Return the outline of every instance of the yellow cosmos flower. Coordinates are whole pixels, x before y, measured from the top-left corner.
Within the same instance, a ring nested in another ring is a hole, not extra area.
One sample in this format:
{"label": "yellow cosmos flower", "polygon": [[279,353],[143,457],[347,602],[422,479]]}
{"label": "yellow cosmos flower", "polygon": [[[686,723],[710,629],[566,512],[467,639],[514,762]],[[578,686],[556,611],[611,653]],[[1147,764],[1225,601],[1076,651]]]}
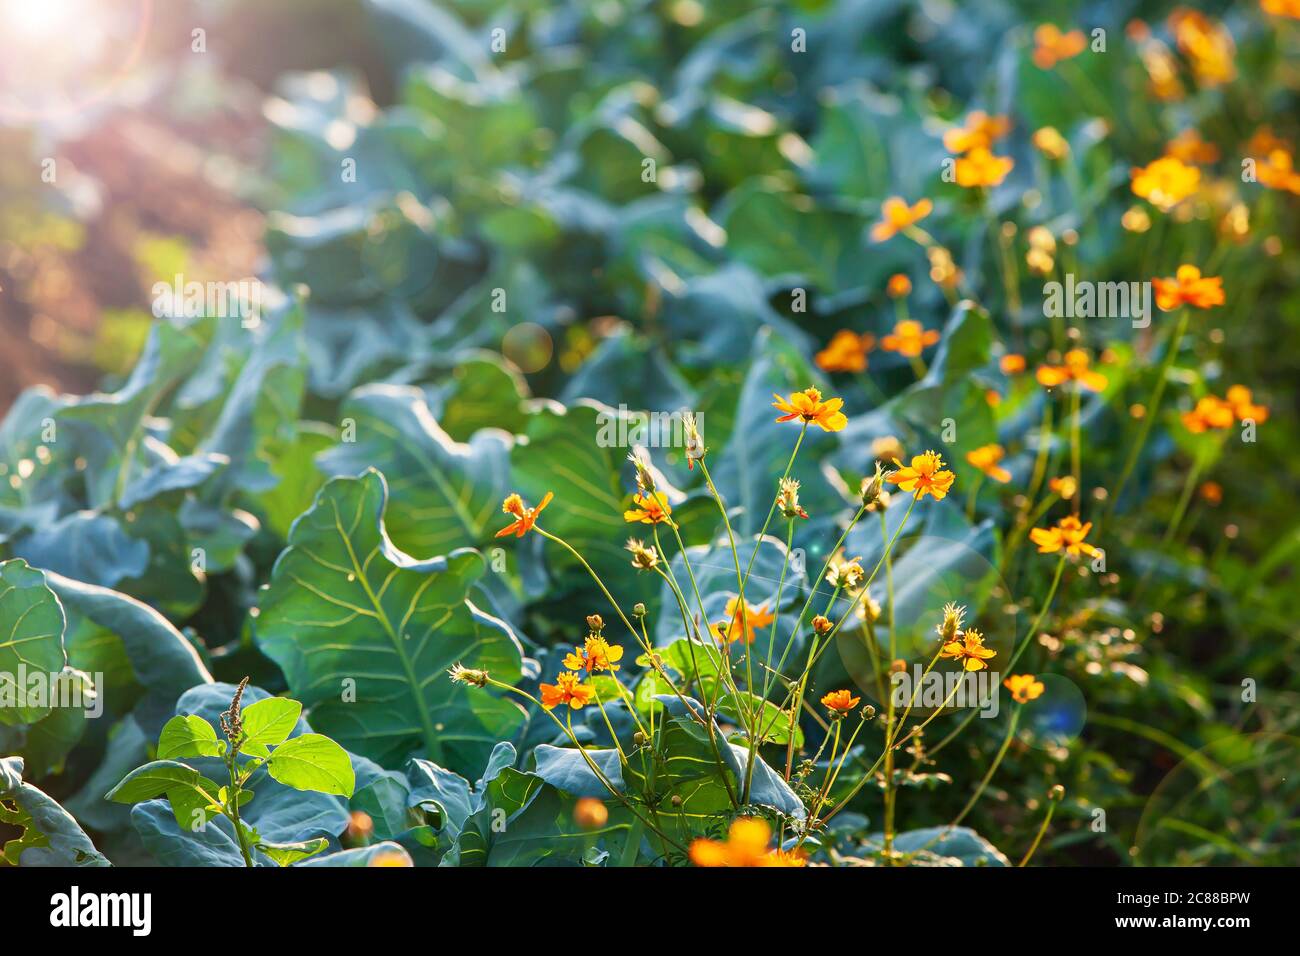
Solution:
{"label": "yellow cosmos flower", "polygon": [[1073,476],[1066,476],[1053,478],[1049,479],[1048,485],[1050,491],[1056,494],[1063,500],[1071,500],[1077,492],[1078,488],[1077,483]]}
{"label": "yellow cosmos flower", "polygon": [[999,186],[1014,167],[1014,160],[1009,157],[997,157],[984,147],[976,147],[966,155],[957,159],[955,172],[957,184],[966,188],[983,187]]}
{"label": "yellow cosmos flower", "polygon": [[987,667],[986,661],[996,656],[996,651],[984,646],[982,633],[974,629],[968,629],[960,634],[957,638],[943,645],[940,652],[940,659],[949,659],[959,662],[964,670],[973,672],[981,670]]}
{"label": "yellow cosmos flower", "polygon": [[506,497],[503,502],[503,512],[515,516],[516,520],[496,533],[495,537],[499,538],[512,534],[521,537],[535,526],[538,516],[547,506],[553,498],[553,494],[548,491],[536,508],[529,509],[525,505],[520,495],[513,493]]}
{"label": "yellow cosmos flower", "polygon": [[990,115],[983,111],[976,110],[968,114],[963,125],[950,129],[944,133],[943,142],[946,149],[950,152],[958,155],[980,148],[987,150],[997,140],[1005,136],[1010,130],[1010,120],[1004,116]]}
{"label": "yellow cosmos flower", "polygon": [[870,231],[870,236],[873,242],[883,242],[929,215],[934,207],[930,199],[923,198],[910,207],[902,197],[889,197],[882,204],[880,221],[873,225]]}
{"label": "yellow cosmos flower", "polygon": [[610,645],[602,636],[590,635],[585,639],[584,646],[576,648],[565,657],[563,663],[566,668],[575,671],[593,672],[618,671],[621,667],[616,663],[622,658],[624,651],[620,645]]}
{"label": "yellow cosmos flower", "polygon": [[1176,157],[1164,156],[1143,167],[1135,167],[1130,172],[1132,190],[1134,194],[1147,200],[1166,213],[1194,193],[1200,184],[1201,172],[1197,167],[1188,165]]}
{"label": "yellow cosmos flower", "polygon": [[1222,286],[1222,277],[1202,277],[1200,269],[1192,265],[1185,264],[1180,266],[1173,278],[1152,278],[1157,306],[1166,312],[1184,305],[1203,309],[1225,304],[1225,295]]}
{"label": "yellow cosmos flower", "polygon": [[1091,370],[1089,357],[1086,351],[1079,349],[1074,349],[1067,352],[1064,357],[1064,364],[1060,366],[1043,365],[1037,371],[1036,376],[1038,383],[1047,388],[1054,388],[1072,381],[1077,382],[1080,387],[1092,392],[1099,392],[1105,389],[1108,383],[1107,377],[1101,373]]}
{"label": "yellow cosmos flower", "polygon": [[1045,689],[1044,685],[1032,675],[1028,674],[1010,675],[1003,681],[1003,686],[1007,688],[1016,702],[1024,704],[1041,696]]}
{"label": "yellow cosmos flower", "polygon": [[578,675],[566,671],[558,674],[555,685],[540,684],[542,706],[548,710],[567,703],[571,709],[578,709],[590,703],[594,697],[595,691],[591,685],[581,683]]}
{"label": "yellow cosmos flower", "polygon": [[925,330],[921,322],[909,319],[898,322],[891,334],[882,337],[881,346],[884,350],[897,352],[907,357],[919,357],[925,348],[935,344],[940,340],[940,333],[936,330]]}
{"label": "yellow cosmos flower", "polygon": [[1035,49],[1032,55],[1033,62],[1041,69],[1051,69],[1057,62],[1078,56],[1086,49],[1087,43],[1084,33],[1080,30],[1073,30],[1063,33],[1055,24],[1044,24],[1037,27],[1034,34]]}
{"label": "yellow cosmos flower", "polygon": [[899,469],[889,476],[888,480],[897,484],[902,491],[914,492],[916,499],[929,494],[936,500],[942,500],[948,493],[955,479],[955,473],[944,469],[944,463],[940,455],[932,451],[928,451],[923,454],[913,456],[909,466],[904,467],[896,460]]}
{"label": "yellow cosmos flower", "polygon": [[1047,125],[1035,131],[1031,139],[1033,145],[1048,158],[1054,160],[1061,160],[1069,154],[1069,145],[1067,141],[1057,129]]}
{"label": "yellow cosmos flower", "polygon": [[746,644],[753,643],[756,629],[769,627],[775,621],[775,616],[767,611],[766,603],[758,607],[744,602],[744,613],[740,613],[740,600],[733,596],[728,602],[725,611],[726,619],[714,625],[714,632],[720,640],[728,644],[743,639]]}
{"label": "yellow cosmos flower", "polygon": [[840,330],[834,336],[826,348],[816,354],[815,362],[822,370],[830,372],[863,372],[867,367],[867,355],[875,346],[875,337],[869,334],[858,334],[848,330]]}
{"label": "yellow cosmos flower", "polygon": [[633,508],[624,511],[625,522],[651,524],[666,523],[672,526],[671,514],[672,510],[668,502],[666,494],[662,492],[656,492],[649,494],[636,494],[633,498]]}
{"label": "yellow cosmos flower", "polygon": [[761,819],[750,817],[740,817],[731,824],[726,842],[700,838],[693,840],[689,850],[690,859],[694,865],[702,867],[800,867],[806,864],[804,857],[799,854],[767,849],[772,834],[769,825]]}
{"label": "yellow cosmos flower", "polygon": [[1179,48],[1189,60],[1194,74],[1200,83],[1209,87],[1219,86],[1235,78],[1235,45],[1231,34],[1223,24],[1212,20],[1200,12],[1179,6],[1169,17],[1169,24]]}
{"label": "yellow cosmos flower", "polygon": [[1261,0],[1261,10],[1272,15],[1300,19],[1300,0]]}
{"label": "yellow cosmos flower", "polygon": [[843,716],[854,709],[860,701],[859,697],[852,696],[850,691],[846,689],[829,692],[821,698],[821,704],[835,715]]}
{"label": "yellow cosmos flower", "polygon": [[847,424],[847,418],[840,410],[843,404],[842,398],[833,398],[823,401],[820,391],[812,386],[800,392],[794,392],[786,399],[774,393],[773,407],[787,414],[776,418],[777,423],[799,419],[807,423],[814,424],[825,431],[832,432],[842,430]]}
{"label": "yellow cosmos flower", "polygon": [[1000,445],[995,443],[978,447],[966,455],[966,461],[987,476],[1001,483],[1006,483],[1010,481],[1012,475],[998,464],[1005,456],[1005,449]]}
{"label": "yellow cosmos flower", "polygon": [[1030,532],[1030,540],[1038,546],[1039,553],[1046,554],[1057,553],[1063,549],[1071,556],[1077,556],[1081,553],[1090,556],[1099,553],[1097,548],[1084,541],[1092,526],[1091,522],[1081,524],[1077,517],[1071,515],[1062,519],[1056,526],[1045,529],[1033,528]]}

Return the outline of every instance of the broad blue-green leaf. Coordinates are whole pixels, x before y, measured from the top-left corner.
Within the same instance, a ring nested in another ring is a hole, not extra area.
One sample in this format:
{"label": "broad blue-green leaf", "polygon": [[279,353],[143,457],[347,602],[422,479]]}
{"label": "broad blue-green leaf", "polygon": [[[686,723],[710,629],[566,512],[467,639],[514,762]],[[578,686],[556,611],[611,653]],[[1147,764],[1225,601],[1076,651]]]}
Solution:
{"label": "broad blue-green leaf", "polygon": [[[899,833],[894,840],[894,851],[907,855],[916,854],[911,860],[914,864],[934,866],[1010,866],[1006,856],[979,834],[967,827],[936,826]],[[868,845],[879,845],[881,841],[880,833],[868,838]]]}
{"label": "broad blue-green leaf", "polygon": [[59,601],[47,585],[45,576],[19,559],[0,562],[0,723],[10,725],[35,723],[51,712],[48,700],[29,700],[29,688],[25,675],[36,674],[47,676],[61,672],[66,662],[63,640],[65,616]]}
{"label": "broad blue-green leaf", "polygon": [[23,829],[21,835],[0,848],[0,858],[12,865],[71,867],[110,865],[71,815],[54,800],[37,788],[22,780],[24,765],[20,757],[0,757],[0,821]]}
{"label": "broad blue-green leaf", "polygon": [[104,587],[114,587],[124,580],[141,577],[149,566],[150,550],[148,542],[130,534],[116,518],[87,511],[70,514],[14,543],[14,552],[35,566]]}
{"label": "broad blue-green leaf", "polygon": [[395,545],[409,554],[442,555],[456,548],[479,545],[490,541],[501,519],[501,502],[509,490],[509,437],[498,431],[478,432],[467,445],[453,441],[436,422],[421,390],[408,386],[371,385],[352,393],[340,413],[348,428],[355,428],[355,440],[346,439],[320,457],[320,465],[328,474],[352,476],[375,466],[388,481],[390,534]]}
{"label": "broad blue-green leaf", "polygon": [[328,867],[415,866],[407,850],[400,845],[391,841],[386,841],[365,847],[348,849],[324,855],[316,855],[296,865],[305,866]]}
{"label": "broad blue-green leaf", "polygon": [[[566,793],[579,797],[611,798],[609,789],[577,749],[556,747],[542,744],[534,749],[535,773],[549,784]],[[586,754],[615,789],[622,792],[624,786],[619,755],[615,749],[586,749]]]}
{"label": "broad blue-green leaf", "polygon": [[417,748],[448,767],[479,767],[497,741],[512,734],[523,721],[522,709],[491,691],[452,684],[445,674],[454,663],[488,670],[494,678],[508,683],[520,679],[522,654],[517,640],[503,623],[479,611],[466,597],[485,566],[480,554],[462,549],[443,557],[420,562],[393,546],[385,527],[386,485],[378,471],[356,478],[333,479],[323,487],[312,509],[296,522],[262,599],[256,626],[257,643],[284,671],[292,696],[311,709],[313,725],[348,748],[390,766],[399,765]]}
{"label": "broad blue-green leaf", "polygon": [[147,734],[156,734],[173,712],[174,703],[184,691],[199,684],[210,684],[212,679],[193,645],[161,613],[125,594],[47,572],[46,579],[68,614],[67,643],[72,664],[90,672],[116,670],[119,676],[109,681],[107,705],[112,706],[116,694],[136,684],[145,690],[145,696],[136,707],[136,717]]}

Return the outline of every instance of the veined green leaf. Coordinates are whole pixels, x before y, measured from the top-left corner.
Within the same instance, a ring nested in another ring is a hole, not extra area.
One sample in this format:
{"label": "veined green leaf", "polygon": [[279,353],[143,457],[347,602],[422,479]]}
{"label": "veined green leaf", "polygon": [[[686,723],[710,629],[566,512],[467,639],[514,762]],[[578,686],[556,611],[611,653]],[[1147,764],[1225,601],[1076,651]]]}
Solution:
{"label": "veined green leaf", "polygon": [[311,710],[313,725],[351,750],[389,766],[399,765],[416,749],[451,769],[480,768],[496,742],[513,734],[523,721],[523,709],[490,691],[453,684],[445,674],[454,663],[489,670],[494,679],[509,683],[520,679],[522,655],[518,641],[504,623],[478,610],[466,597],[485,567],[482,556],[467,548],[421,563],[393,546],[385,527],[386,487],[383,477],[373,470],[357,478],[335,479],[325,484],[313,508],[297,521],[262,599],[255,632],[259,645],[284,671],[292,695]]}

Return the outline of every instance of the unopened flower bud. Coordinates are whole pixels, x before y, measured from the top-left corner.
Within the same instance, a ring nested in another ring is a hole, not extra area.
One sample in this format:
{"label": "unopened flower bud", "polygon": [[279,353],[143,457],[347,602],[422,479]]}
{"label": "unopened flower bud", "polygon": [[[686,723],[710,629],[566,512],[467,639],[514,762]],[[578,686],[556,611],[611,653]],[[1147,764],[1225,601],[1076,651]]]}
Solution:
{"label": "unopened flower bud", "polygon": [[832,629],[833,624],[825,615],[816,615],[812,621],[812,626],[815,632],[819,635],[825,635]]}
{"label": "unopened flower bud", "polygon": [[866,720],[870,720],[874,718],[876,714],[876,709],[871,705],[867,705],[862,708],[861,715],[862,719]]}
{"label": "unopened flower bud", "polygon": [[602,631],[605,625],[602,617],[598,614],[591,614],[586,617],[586,623],[592,632],[598,634]]}
{"label": "unopened flower bud", "polygon": [[646,616],[647,612],[646,604],[639,602],[633,606],[632,611],[633,616],[639,618]]}
{"label": "unopened flower bud", "polygon": [[637,731],[633,736],[633,742],[637,747],[645,746],[649,741],[648,735],[641,731]]}
{"label": "unopened flower bud", "polygon": [[861,500],[864,507],[868,508],[874,505],[880,498],[887,474],[880,462],[876,460],[874,473],[863,480],[861,487]]}
{"label": "unopened flower bud", "polygon": [[674,808],[680,808],[683,803],[682,797],[678,794],[673,794],[670,801]]}
{"label": "unopened flower bud", "polygon": [[1062,800],[1065,794],[1065,790],[1063,786],[1058,783],[1049,789],[1048,796],[1051,801],[1058,801]]}

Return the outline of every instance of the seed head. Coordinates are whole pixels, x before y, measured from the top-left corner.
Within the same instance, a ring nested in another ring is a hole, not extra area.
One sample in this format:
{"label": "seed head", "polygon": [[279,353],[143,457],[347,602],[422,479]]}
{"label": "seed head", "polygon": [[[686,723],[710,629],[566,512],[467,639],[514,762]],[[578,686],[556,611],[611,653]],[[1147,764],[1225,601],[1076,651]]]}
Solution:
{"label": "seed head", "polygon": [[456,683],[461,683],[481,688],[487,685],[489,677],[488,671],[484,670],[466,668],[458,662],[449,669],[448,673],[451,680]]}

